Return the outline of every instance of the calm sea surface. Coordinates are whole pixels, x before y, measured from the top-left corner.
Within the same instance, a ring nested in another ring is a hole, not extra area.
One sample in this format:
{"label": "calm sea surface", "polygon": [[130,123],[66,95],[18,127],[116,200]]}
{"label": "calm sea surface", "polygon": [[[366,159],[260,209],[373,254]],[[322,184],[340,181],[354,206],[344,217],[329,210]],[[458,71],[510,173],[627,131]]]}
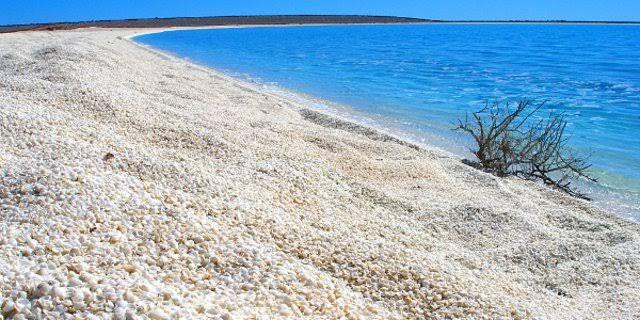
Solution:
{"label": "calm sea surface", "polygon": [[529,98],[547,101],[547,110],[564,111],[570,123],[571,144],[579,151],[592,154],[593,175],[600,179],[598,184],[580,184],[582,190],[591,192],[596,204],[640,221],[640,26],[608,25],[529,25],[436,24],[432,25],[396,25],[277,27],[176,31],[145,35],[135,38],[140,42],[259,84],[270,90],[304,99],[315,105],[413,141],[439,147],[461,156],[468,156],[469,139],[450,130],[456,120],[467,112],[477,110],[487,101]]}

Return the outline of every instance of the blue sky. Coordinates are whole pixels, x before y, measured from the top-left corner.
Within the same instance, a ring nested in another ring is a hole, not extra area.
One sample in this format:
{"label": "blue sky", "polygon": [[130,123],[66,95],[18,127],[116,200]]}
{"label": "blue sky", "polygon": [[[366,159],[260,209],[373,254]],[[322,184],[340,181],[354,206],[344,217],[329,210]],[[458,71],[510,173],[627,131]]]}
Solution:
{"label": "blue sky", "polygon": [[407,16],[438,19],[536,19],[597,20],[640,20],[640,0],[367,0],[184,0],[40,0],[0,0],[0,24],[18,24],[23,23],[152,17],[234,15],[273,14],[362,14]]}

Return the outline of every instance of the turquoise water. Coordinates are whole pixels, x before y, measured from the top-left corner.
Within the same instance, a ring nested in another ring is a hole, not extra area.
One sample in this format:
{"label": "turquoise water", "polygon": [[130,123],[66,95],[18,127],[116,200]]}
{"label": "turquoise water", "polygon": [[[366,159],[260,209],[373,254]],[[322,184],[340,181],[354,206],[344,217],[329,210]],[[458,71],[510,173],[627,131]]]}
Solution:
{"label": "turquoise water", "polygon": [[445,149],[461,156],[468,156],[469,141],[462,135],[451,130],[456,119],[481,107],[485,101],[531,98],[547,101],[547,109],[565,112],[570,124],[571,143],[579,151],[592,154],[593,175],[600,179],[598,184],[581,183],[580,187],[595,197],[595,203],[629,217],[640,219],[640,26],[606,25],[539,25],[435,24],[431,25],[397,25],[274,27],[177,31],[145,35],[135,38],[140,42],[215,68],[272,89],[283,88],[332,103],[326,104],[346,115],[409,139]]}

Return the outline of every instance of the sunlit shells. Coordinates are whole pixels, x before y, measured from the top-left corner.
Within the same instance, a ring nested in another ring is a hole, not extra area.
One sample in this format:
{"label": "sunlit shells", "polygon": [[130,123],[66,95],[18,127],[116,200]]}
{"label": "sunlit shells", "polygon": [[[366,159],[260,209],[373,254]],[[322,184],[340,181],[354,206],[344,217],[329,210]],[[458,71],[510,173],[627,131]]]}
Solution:
{"label": "sunlit shells", "polygon": [[355,125],[318,116],[303,119],[295,102],[267,94],[190,63],[145,50],[125,39],[137,30],[85,30],[0,34],[0,246],[0,319],[261,319],[284,318],[356,319],[455,318],[618,318],[638,312],[638,228],[577,201],[521,181],[502,180],[477,172],[444,155],[396,143]]}

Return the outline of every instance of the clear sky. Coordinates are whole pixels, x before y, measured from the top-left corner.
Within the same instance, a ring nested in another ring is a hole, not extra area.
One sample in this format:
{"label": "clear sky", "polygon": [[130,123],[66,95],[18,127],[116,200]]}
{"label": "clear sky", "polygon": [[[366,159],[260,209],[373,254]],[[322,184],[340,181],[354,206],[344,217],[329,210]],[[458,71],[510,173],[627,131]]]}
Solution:
{"label": "clear sky", "polygon": [[0,0],[0,25],[28,23],[154,17],[275,14],[353,14],[392,15],[438,19],[478,20],[483,19],[525,19],[548,20],[554,19],[577,20],[611,20],[640,21],[640,0],[152,0]]}

